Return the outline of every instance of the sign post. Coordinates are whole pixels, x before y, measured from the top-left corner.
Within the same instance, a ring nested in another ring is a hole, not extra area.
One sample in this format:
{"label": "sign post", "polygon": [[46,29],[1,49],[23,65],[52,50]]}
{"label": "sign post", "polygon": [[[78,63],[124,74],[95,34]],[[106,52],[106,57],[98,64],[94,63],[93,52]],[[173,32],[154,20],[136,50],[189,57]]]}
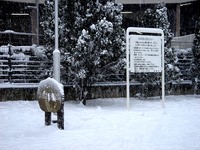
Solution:
{"label": "sign post", "polygon": [[164,34],[162,30],[161,29],[153,28],[140,28],[130,27],[127,29],[126,38],[126,49],[127,69],[127,108],[130,108],[130,89],[129,72],[134,72],[138,73],[143,72],[162,72],[162,107],[164,107],[164,96],[165,91],[164,86]]}

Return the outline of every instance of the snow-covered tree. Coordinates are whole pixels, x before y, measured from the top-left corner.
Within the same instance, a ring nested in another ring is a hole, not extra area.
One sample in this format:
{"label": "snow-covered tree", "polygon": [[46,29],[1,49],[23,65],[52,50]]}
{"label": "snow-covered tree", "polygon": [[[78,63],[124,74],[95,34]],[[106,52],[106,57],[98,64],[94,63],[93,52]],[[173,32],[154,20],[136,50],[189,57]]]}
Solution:
{"label": "snow-covered tree", "polygon": [[[44,6],[42,16],[41,26],[43,27],[44,35],[44,39],[46,43],[46,49],[47,47],[46,53],[49,58],[52,59],[52,51],[54,46],[55,36],[55,9],[54,0],[46,0],[44,4]],[[63,48],[64,46],[65,48],[65,43],[63,40],[66,36],[66,30],[64,30],[65,26],[66,25],[64,21],[65,21],[65,15],[61,15],[66,11],[67,7],[66,2],[65,0],[60,0],[59,3],[58,21],[59,29],[59,47]]]}
{"label": "snow-covered tree", "polygon": [[[193,42],[193,46],[192,51],[193,49],[193,54],[196,60],[200,60],[200,18],[199,18],[196,23],[195,30],[195,37]],[[199,64],[198,62],[197,64]]]}
{"label": "snow-covered tree", "polygon": [[165,47],[167,47],[171,46],[171,41],[173,37],[173,35],[170,28],[170,24],[168,20],[167,8],[164,2],[160,2],[152,9],[150,8],[145,11],[144,18],[144,26],[146,27],[159,28],[163,30],[164,34],[164,39]]}
{"label": "snow-covered tree", "polygon": [[[192,53],[193,51],[194,61],[192,65],[191,66],[191,70],[190,68],[191,75],[193,78],[193,84],[197,85],[196,84],[198,78],[199,80],[200,76],[200,16],[199,18],[196,22],[195,31],[195,37],[193,42]],[[196,86],[193,87],[196,88]]]}
{"label": "snow-covered tree", "polygon": [[[59,49],[61,52],[61,66],[62,64],[61,71],[61,82],[65,83],[68,78],[69,74],[68,67],[69,65],[67,60],[69,60],[68,54],[74,52],[78,38],[78,37],[81,33],[82,28],[83,24],[83,20],[80,16],[80,15],[83,11],[83,6],[81,6],[81,4],[79,0],[59,0],[58,13],[59,43]],[[55,31],[55,18],[54,13],[55,9],[54,0],[45,0],[44,8],[43,9],[42,20],[41,24],[43,28],[44,32],[44,36],[46,43],[46,54],[50,60],[52,57],[54,47],[54,43],[55,35],[54,37]]]}
{"label": "snow-covered tree", "polygon": [[[59,48],[61,50],[62,66],[62,78],[61,76],[62,81],[67,83],[71,82],[76,89],[78,99],[85,99],[87,95],[89,85],[93,82],[103,78],[111,73],[116,73],[120,71],[119,67],[123,66],[123,59],[124,47],[124,39],[125,33],[121,26],[122,24],[122,16],[121,12],[123,8],[121,4],[116,4],[112,0],[105,2],[104,0],[102,3],[98,0],[94,1],[84,0],[59,0],[59,34],[60,39]],[[54,12],[53,7],[53,0],[46,0],[45,3],[44,15],[42,24],[45,31],[46,38],[51,48],[53,47],[54,31],[53,23],[54,21],[53,16]]]}
{"label": "snow-covered tree", "polygon": [[74,52],[70,54],[71,56],[70,64],[70,68],[71,74],[76,75],[75,82],[79,90],[80,88],[80,94],[79,98],[83,100],[84,105],[86,98],[86,93],[88,93],[88,89],[91,84],[92,83],[99,80],[112,73],[115,73],[121,69],[115,66],[119,65],[120,59],[124,49],[123,50],[124,35],[124,31],[121,27],[122,21],[121,11],[122,9],[122,5],[111,2],[107,2],[104,6],[97,1],[95,2],[88,2],[86,6],[87,6],[85,13],[82,17],[84,21],[84,27],[81,35],[80,35]]}
{"label": "snow-covered tree", "polygon": [[159,28],[163,30],[164,34],[164,42],[165,50],[164,48],[165,58],[165,74],[166,90],[169,91],[173,80],[175,80],[179,79],[179,75],[180,75],[179,69],[175,66],[176,58],[177,58],[174,50],[171,46],[171,41],[173,37],[173,35],[170,28],[170,24],[168,20],[167,9],[167,8],[164,2],[160,2],[152,9],[150,9],[150,8],[145,11],[144,20],[143,22],[145,27],[155,28]]}

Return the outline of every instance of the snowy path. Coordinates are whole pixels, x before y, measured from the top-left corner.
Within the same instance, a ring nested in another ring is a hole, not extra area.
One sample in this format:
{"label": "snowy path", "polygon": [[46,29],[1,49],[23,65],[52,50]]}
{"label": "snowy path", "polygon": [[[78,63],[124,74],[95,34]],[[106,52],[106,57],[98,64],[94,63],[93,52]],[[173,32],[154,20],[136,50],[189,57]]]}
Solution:
{"label": "snowy path", "polygon": [[[176,150],[200,150],[200,96],[190,95],[188,96],[166,96],[166,107],[162,109],[160,100],[156,99],[143,100],[131,99],[131,106],[130,111],[126,109],[126,98],[110,99],[98,99],[87,102],[87,107],[71,101],[65,103],[65,129],[64,131],[57,129],[56,124],[46,127],[44,124],[44,113],[39,108],[37,101],[28,101],[0,102],[0,150],[95,150]],[[56,116],[52,115],[54,119]]]}

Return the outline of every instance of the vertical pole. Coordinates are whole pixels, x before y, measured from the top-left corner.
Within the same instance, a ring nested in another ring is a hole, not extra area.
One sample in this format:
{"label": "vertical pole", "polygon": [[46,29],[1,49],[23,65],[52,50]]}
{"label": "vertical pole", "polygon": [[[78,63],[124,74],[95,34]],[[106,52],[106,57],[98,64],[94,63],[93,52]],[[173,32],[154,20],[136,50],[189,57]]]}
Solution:
{"label": "vertical pole", "polygon": [[58,0],[55,0],[55,49],[58,50]]}
{"label": "vertical pole", "polygon": [[129,47],[130,49],[129,44],[129,31],[127,28],[126,39],[126,62],[127,60],[126,65],[127,65],[126,70],[126,80],[127,82],[126,87],[127,91],[126,89],[127,93],[127,107],[129,110],[130,106],[130,88],[129,73],[129,65],[130,67],[129,62]]}
{"label": "vertical pole", "polygon": [[162,106],[164,109],[165,105],[165,68],[163,67],[165,67],[164,52],[164,33],[162,33],[162,38],[161,42],[162,48]]}
{"label": "vertical pole", "polygon": [[[53,52],[53,71],[54,79],[59,82],[60,82],[60,52],[58,48],[59,47],[58,38],[59,40],[58,31],[58,0],[55,0],[55,50]],[[60,108],[57,112],[57,122],[58,128],[63,130],[64,128],[64,95],[61,102],[61,106]]]}
{"label": "vertical pole", "polygon": [[58,48],[58,0],[55,0],[55,50],[53,52],[53,66],[54,70],[53,68],[54,79],[59,82],[60,82],[60,52]]}
{"label": "vertical pole", "polygon": [[37,28],[36,32],[37,40],[37,46],[39,46],[39,0],[36,0],[36,4],[37,18]]}
{"label": "vertical pole", "polygon": [[[8,52],[9,56],[8,54],[8,64],[9,68],[8,75],[8,79],[9,83],[12,83],[12,67],[11,58],[12,60],[11,55],[12,55],[11,48],[12,47],[9,43],[8,45],[9,51]],[[10,36],[10,35],[9,34],[9,36]]]}

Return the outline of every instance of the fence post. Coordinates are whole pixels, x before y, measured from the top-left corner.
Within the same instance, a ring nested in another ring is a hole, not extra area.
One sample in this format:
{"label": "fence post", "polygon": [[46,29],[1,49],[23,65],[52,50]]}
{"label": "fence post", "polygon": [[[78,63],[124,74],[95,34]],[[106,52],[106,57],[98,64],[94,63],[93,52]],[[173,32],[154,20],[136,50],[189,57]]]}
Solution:
{"label": "fence post", "polygon": [[45,125],[47,126],[51,125],[51,112],[45,112]]}
{"label": "fence post", "polygon": [[11,57],[12,53],[11,48],[12,47],[9,43],[8,46],[8,65],[9,69],[8,74],[8,79],[9,83],[12,83],[12,65],[11,60],[12,58]]}
{"label": "fence post", "polygon": [[61,107],[60,108],[57,112],[57,122],[58,128],[64,130],[64,95],[63,95],[61,103]]}

